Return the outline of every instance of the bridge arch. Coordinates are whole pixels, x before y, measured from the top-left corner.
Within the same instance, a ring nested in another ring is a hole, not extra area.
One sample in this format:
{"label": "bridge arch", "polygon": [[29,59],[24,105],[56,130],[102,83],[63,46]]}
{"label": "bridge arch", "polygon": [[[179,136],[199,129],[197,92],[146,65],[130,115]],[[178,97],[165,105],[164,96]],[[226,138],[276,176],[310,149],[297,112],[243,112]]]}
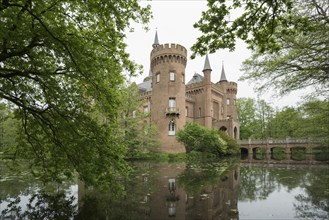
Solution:
{"label": "bridge arch", "polygon": [[240,149],[241,154],[248,154],[249,152],[248,148],[242,147]]}

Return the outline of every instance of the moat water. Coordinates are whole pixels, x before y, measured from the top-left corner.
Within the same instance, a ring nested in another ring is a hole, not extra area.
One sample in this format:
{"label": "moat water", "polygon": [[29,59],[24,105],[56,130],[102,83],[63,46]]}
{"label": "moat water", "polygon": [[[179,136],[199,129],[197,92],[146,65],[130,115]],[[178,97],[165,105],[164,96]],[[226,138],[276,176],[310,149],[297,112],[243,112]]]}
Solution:
{"label": "moat water", "polygon": [[125,219],[137,220],[142,219],[184,219],[188,220],[197,219],[299,219],[329,219],[329,161],[322,162],[314,160],[314,158],[302,160],[280,160],[252,158],[243,158],[229,158],[211,161],[203,159],[191,158],[185,162],[144,162],[132,163],[134,170],[129,177],[122,180],[122,190],[120,194],[109,192],[97,192],[92,189],[87,189],[79,182],[67,182],[62,185],[50,185],[44,186],[26,172],[14,176],[0,161],[0,219]]}

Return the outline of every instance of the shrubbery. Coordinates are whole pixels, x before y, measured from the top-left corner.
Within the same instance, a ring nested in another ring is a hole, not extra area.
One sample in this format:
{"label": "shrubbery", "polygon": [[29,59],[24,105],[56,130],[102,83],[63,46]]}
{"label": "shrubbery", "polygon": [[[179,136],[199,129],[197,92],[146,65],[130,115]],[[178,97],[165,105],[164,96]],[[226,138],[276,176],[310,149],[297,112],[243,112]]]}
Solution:
{"label": "shrubbery", "polygon": [[215,129],[210,129],[202,126],[196,123],[186,123],[183,129],[179,130],[176,137],[178,141],[184,145],[187,153],[194,151],[214,154],[220,156],[238,153],[239,151],[239,147],[235,140],[231,138],[225,133],[219,133],[219,131]]}

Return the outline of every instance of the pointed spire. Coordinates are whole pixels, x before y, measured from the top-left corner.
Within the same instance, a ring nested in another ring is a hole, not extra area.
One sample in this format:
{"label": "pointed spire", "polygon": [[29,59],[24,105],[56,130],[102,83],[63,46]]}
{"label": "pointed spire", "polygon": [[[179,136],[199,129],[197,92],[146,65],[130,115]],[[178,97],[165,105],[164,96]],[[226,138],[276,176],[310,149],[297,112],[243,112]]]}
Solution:
{"label": "pointed spire", "polygon": [[208,70],[212,71],[210,70],[212,70],[210,64],[208,56],[208,54],[206,54],[206,57],[204,66],[203,71]]}
{"label": "pointed spire", "polygon": [[224,68],[224,61],[222,61],[222,69],[221,73],[220,82],[227,81]]}
{"label": "pointed spire", "polygon": [[157,30],[156,30],[154,42],[152,46],[153,48],[157,48],[155,47],[159,46],[159,42],[158,37]]}

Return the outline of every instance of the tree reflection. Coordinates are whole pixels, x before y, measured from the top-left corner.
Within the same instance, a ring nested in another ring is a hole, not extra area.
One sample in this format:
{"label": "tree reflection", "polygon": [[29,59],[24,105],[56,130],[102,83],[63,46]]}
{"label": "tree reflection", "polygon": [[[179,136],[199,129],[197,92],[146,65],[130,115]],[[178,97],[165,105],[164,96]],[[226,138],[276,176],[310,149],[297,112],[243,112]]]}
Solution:
{"label": "tree reflection", "polygon": [[188,157],[187,161],[186,168],[178,177],[178,182],[184,189],[188,194],[194,194],[199,193],[205,188],[214,186],[218,186],[218,181],[224,172],[228,172],[231,168],[238,164],[238,158],[210,158],[204,157],[197,155],[193,155]]}
{"label": "tree reflection", "polygon": [[263,200],[267,198],[270,193],[274,192],[277,187],[276,183],[274,180],[275,177],[271,175],[271,173],[266,168],[262,167],[251,167],[253,168],[242,167],[240,171],[241,173],[240,182],[240,186],[241,184],[239,198],[242,202],[247,200],[252,201]]}
{"label": "tree reflection", "polygon": [[22,219],[69,219],[75,217],[77,208],[75,204],[75,197],[73,196],[67,197],[64,191],[53,194],[49,194],[42,191],[31,195],[26,205],[26,209],[23,210],[20,203],[21,201],[20,197],[10,200],[7,208],[2,211],[1,217],[5,218]]}
{"label": "tree reflection", "polygon": [[265,163],[260,166],[254,166],[246,167],[242,166],[241,169],[239,200],[242,201],[254,201],[267,199],[269,195],[275,191],[279,191],[283,186],[289,191],[300,188],[306,193],[295,196],[295,201],[294,205],[297,219],[328,219],[329,207],[329,190],[328,186],[329,180],[329,173],[328,167],[321,167],[323,168],[316,167],[294,166],[281,168],[276,166],[272,167],[268,167]]}
{"label": "tree reflection", "polygon": [[[328,188],[329,180],[329,169],[322,170],[324,169],[316,170],[310,170],[310,171],[304,176],[306,177],[302,184],[302,186],[307,194],[308,195],[299,195],[295,197],[298,203],[294,204],[296,211],[296,217],[300,218],[323,219],[329,219],[329,186]],[[323,175],[324,170],[326,172],[324,176]]]}

